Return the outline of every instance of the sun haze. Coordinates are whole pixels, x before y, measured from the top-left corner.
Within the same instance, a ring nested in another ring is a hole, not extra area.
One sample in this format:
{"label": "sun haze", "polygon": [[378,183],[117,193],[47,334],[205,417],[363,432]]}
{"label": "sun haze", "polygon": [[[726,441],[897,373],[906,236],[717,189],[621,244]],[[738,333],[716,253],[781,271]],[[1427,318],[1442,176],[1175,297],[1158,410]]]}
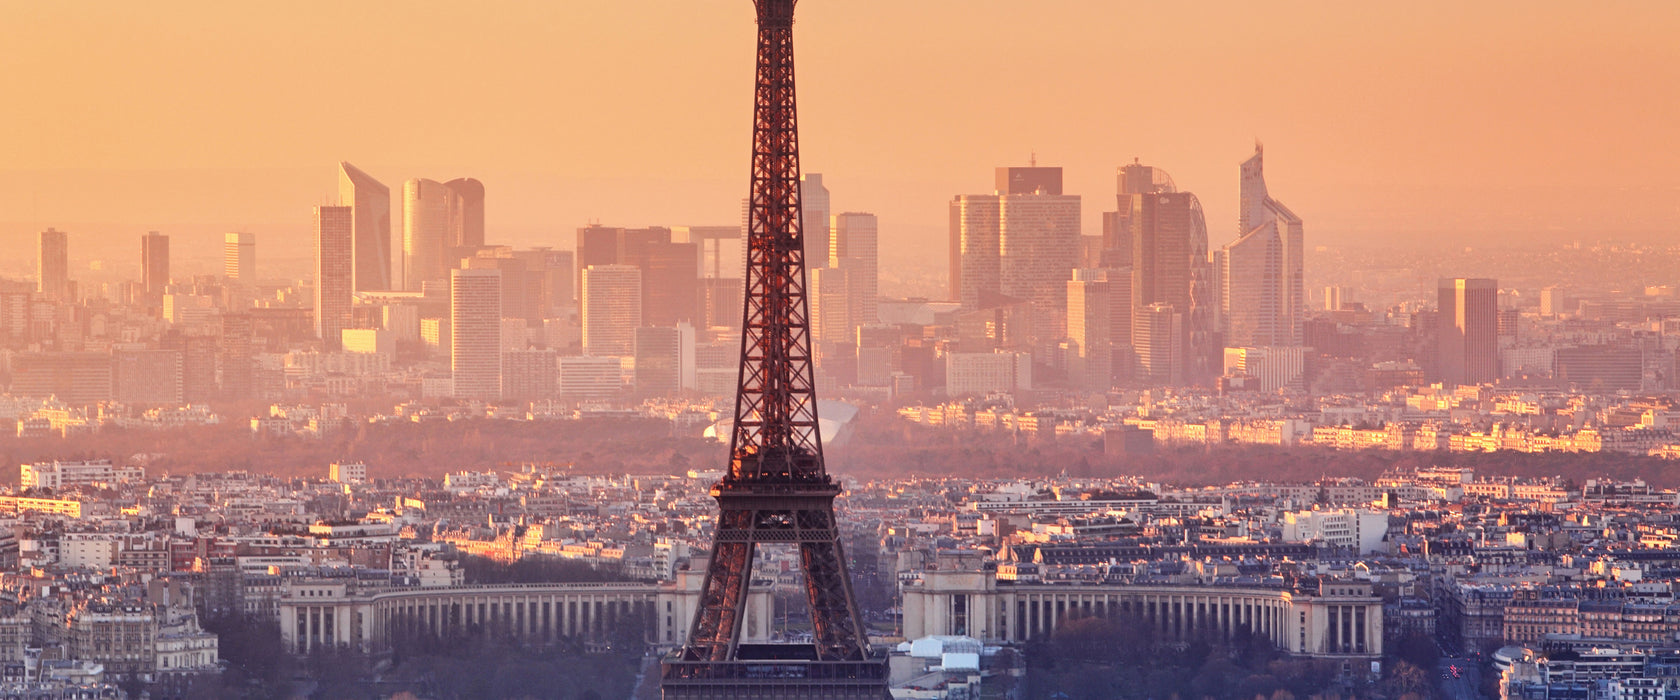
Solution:
{"label": "sun haze", "polygon": [[[1113,202],[1115,167],[1136,157],[1165,169],[1204,201],[1215,243],[1235,234],[1235,166],[1260,138],[1270,147],[1272,182],[1313,219],[1316,244],[1459,234],[1492,237],[1638,235],[1672,231],[1680,220],[1680,130],[1680,5],[1641,2],[1345,3],[1024,3],[995,0],[807,0],[797,29],[805,170],[826,173],[839,209],[874,210],[883,220],[883,258],[940,252],[949,197],[989,189],[991,167],[1037,160],[1066,168],[1069,192],[1083,195],[1087,234]],[[733,0],[666,0],[653,2],[351,3],[262,4],[205,2],[8,4],[0,28],[10,65],[0,76],[0,233],[15,251],[48,224],[123,241],[146,226],[210,238],[232,226],[304,234],[311,206],[333,201],[335,163],[348,159],[389,183],[415,177],[475,176],[488,186],[491,237],[515,243],[569,245],[572,230],[592,220],[636,225],[734,222],[744,193],[753,19],[751,4]]]}

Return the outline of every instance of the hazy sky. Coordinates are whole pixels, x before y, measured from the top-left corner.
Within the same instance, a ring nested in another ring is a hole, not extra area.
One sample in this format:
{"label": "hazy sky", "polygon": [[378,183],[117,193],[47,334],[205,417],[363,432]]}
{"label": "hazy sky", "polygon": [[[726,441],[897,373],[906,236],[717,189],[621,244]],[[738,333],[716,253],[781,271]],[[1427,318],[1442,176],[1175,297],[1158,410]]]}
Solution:
{"label": "hazy sky", "polygon": [[[1263,139],[1272,193],[1305,218],[1310,245],[1401,236],[1513,234],[1569,237],[1680,234],[1680,2],[1118,2],[1110,0],[804,0],[796,24],[804,169],[824,173],[838,209],[879,213],[886,256],[938,259],[951,194],[989,191],[993,166],[1027,162],[1066,167],[1068,192],[1085,195],[1085,228],[1093,234],[1113,200],[1115,167],[1135,157],[1164,168],[1205,203],[1215,246],[1234,236],[1237,165]],[[572,229],[591,221],[625,225],[734,223],[747,183],[754,23],[749,0],[406,2],[0,2],[0,236],[13,251],[33,251],[32,233],[51,224],[78,234],[72,255],[132,266],[139,233],[153,227],[180,236],[175,255],[189,257],[231,227],[255,231],[265,246],[306,246],[310,207],[335,197],[334,163],[348,159],[398,190],[406,178],[476,176],[486,183],[491,241],[569,246]]]}

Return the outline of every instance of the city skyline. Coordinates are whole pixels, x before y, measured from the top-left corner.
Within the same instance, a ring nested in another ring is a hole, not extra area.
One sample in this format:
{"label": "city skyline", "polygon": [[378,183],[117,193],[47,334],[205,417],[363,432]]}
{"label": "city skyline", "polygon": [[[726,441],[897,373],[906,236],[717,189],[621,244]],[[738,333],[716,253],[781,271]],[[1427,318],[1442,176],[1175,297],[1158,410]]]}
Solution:
{"label": "city skyline", "polygon": [[[1675,152],[1675,103],[1662,92],[1636,86],[1672,84],[1680,57],[1669,37],[1680,23],[1676,9],[1621,2],[1580,17],[1564,3],[1529,4],[1518,14],[1491,7],[1426,6],[1416,17],[1378,8],[1342,8],[1310,14],[1225,6],[1221,11],[1069,5],[1027,8],[918,2],[899,25],[868,26],[885,9],[877,2],[812,4],[807,50],[822,58],[863,37],[909,52],[903,70],[879,70],[886,56],[819,62],[808,77],[807,163],[898,234],[882,239],[887,261],[938,248],[943,221],[937,205],[952,191],[975,191],[984,167],[1025,163],[1033,152],[1068,169],[1069,192],[1086,195],[1085,231],[1092,234],[1102,208],[1095,203],[1113,167],[1137,156],[1175,171],[1185,189],[1204,192],[1211,220],[1235,220],[1236,193],[1214,192],[1238,150],[1258,136],[1273,145],[1279,169],[1273,183],[1333,241],[1355,243],[1470,228],[1489,240],[1504,231],[1563,236],[1649,234],[1680,221],[1670,193],[1679,185],[1660,154]],[[98,88],[131,77],[132,89],[90,90],[66,101],[48,85],[23,80],[32,62],[0,81],[18,100],[0,150],[13,154],[0,176],[0,238],[28,237],[48,225],[84,233],[163,231],[172,235],[243,230],[280,235],[308,232],[308,204],[335,204],[320,178],[321,164],[348,159],[395,182],[421,172],[471,172],[498,193],[488,223],[495,236],[513,243],[563,245],[564,233],[595,219],[638,225],[733,221],[743,100],[702,99],[676,114],[633,97],[561,118],[519,85],[515,66],[538,60],[563,67],[632,26],[693,57],[667,76],[640,62],[563,75],[562,93],[612,99],[615,84],[636,79],[677,96],[728,94],[728,62],[748,55],[711,35],[746,34],[748,9],[720,2],[671,7],[647,21],[627,9],[509,6],[479,15],[435,10],[398,18],[395,47],[450,21],[464,42],[505,41],[505,47],[441,69],[450,75],[486,71],[459,105],[415,110],[399,91],[411,81],[375,49],[335,49],[301,62],[265,48],[302,29],[286,16],[232,26],[164,52],[141,50],[130,27],[175,22],[174,32],[229,18],[226,9],[77,16],[52,7],[20,8],[10,27],[36,26],[86,35],[101,47],[54,68],[65,80]],[[259,130],[263,120],[162,119],[155,97],[201,87],[235,68],[263,78],[262,87],[231,84],[232,109],[289,117],[283,128]],[[364,105],[343,129],[304,105],[271,102],[315,78],[306,68],[322,60],[373,76],[389,65],[390,88],[375,80],[366,95],[329,87],[330,95]],[[1067,106],[957,113],[935,101],[984,76],[1000,103]],[[1160,76],[1134,82],[1124,103],[1089,89],[1092,80],[1141,59],[1167,63]],[[1076,32],[1079,40],[1052,41],[1027,31],[1010,58],[981,49],[1002,25]],[[364,8],[333,8],[310,24],[318,42],[370,20]],[[1549,172],[1557,161],[1594,174],[1585,197],[1569,197]],[[542,26],[600,26],[601,37],[550,45]],[[1116,42],[1084,39],[1098,26],[1158,26]],[[908,40],[908,27],[936,17],[944,28],[927,48]],[[7,37],[22,55],[51,55],[28,49],[52,31]],[[1269,70],[1292,77],[1269,85],[1240,78]],[[223,66],[202,57],[240,41]],[[417,150],[408,146],[420,134],[449,135]],[[656,123],[653,139],[616,136]],[[651,186],[671,194],[651,202],[634,194]],[[1268,28],[1283,32],[1289,43],[1260,42]],[[934,94],[909,99],[910,86],[934,85]],[[659,177],[637,165],[659,160]],[[901,153],[909,168],[883,156]],[[472,118],[480,107],[498,116]]]}
{"label": "city skyline", "polygon": [[22,63],[0,79],[17,108],[0,118],[0,241],[18,238],[0,278],[0,697],[242,697],[840,699],[1665,700],[1680,677],[1680,181],[1670,163],[1680,150],[1680,6],[1447,5],[1008,3],[1003,0],[669,0],[647,3],[345,4],[297,10],[169,0],[146,8],[0,8],[0,38]]}

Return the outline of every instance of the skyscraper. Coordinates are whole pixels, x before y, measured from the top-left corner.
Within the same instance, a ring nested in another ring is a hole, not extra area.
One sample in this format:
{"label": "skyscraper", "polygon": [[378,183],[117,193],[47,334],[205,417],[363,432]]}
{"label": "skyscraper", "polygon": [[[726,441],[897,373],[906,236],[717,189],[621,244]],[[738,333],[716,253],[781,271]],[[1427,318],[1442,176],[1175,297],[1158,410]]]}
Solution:
{"label": "skyscraper", "polygon": [[122,350],[111,353],[112,398],[119,402],[144,406],[177,406],[183,403],[183,364],[181,351],[160,349],[156,350]]}
{"label": "skyscraper", "polygon": [[1086,391],[1105,392],[1112,387],[1115,379],[1130,374],[1132,331],[1131,268],[1076,269],[1068,285],[1067,329],[1074,354],[1069,363],[1070,379],[1076,387]]}
{"label": "skyscraper", "polygon": [[393,289],[390,209],[391,205],[389,188],[347,162],[341,162],[339,195],[341,204],[353,208],[353,222],[352,227],[353,245],[350,253],[352,262],[354,291],[383,291]]}
{"label": "skyscraper", "polygon": [[1498,317],[1498,286],[1494,279],[1440,279],[1438,287],[1439,315],[1438,329],[1439,349],[1439,379],[1446,385],[1493,383],[1499,376]]}
{"label": "skyscraper", "polygon": [[1179,386],[1185,383],[1186,357],[1184,344],[1188,336],[1184,329],[1184,314],[1171,304],[1157,303],[1137,309],[1134,317],[1133,330],[1133,343],[1137,356],[1139,379],[1151,385]]}
{"label": "skyscraper", "polygon": [[256,376],[252,350],[253,332],[251,315],[247,313],[225,314],[221,317],[222,325],[218,346],[220,355],[219,362],[221,369],[221,388],[224,396],[231,400],[245,400],[253,398]]}
{"label": "skyscraper", "polygon": [[1053,193],[1005,195],[1001,202],[999,249],[1000,255],[1000,285],[1002,294],[1031,302],[1040,325],[1034,334],[1042,340],[1065,336],[1066,282],[1079,260],[1081,198],[1059,194],[1059,190]]}
{"label": "skyscraper", "polygon": [[1218,286],[1220,290],[1220,319],[1227,346],[1297,346],[1302,344],[1302,324],[1305,316],[1303,223],[1301,219],[1280,202],[1269,196],[1264,179],[1262,149],[1257,144],[1255,154],[1240,166],[1239,238],[1225,246],[1218,256]]}
{"label": "skyscraper", "polygon": [[227,279],[251,285],[256,282],[255,267],[255,234],[242,232],[234,232],[224,234],[223,273]]}
{"label": "skyscraper", "polygon": [[830,193],[823,183],[822,175],[818,173],[807,173],[801,176],[801,193],[803,204],[801,219],[805,245],[805,261],[807,269],[821,268],[829,264],[830,239]]}
{"label": "skyscraper", "polygon": [[587,267],[599,265],[640,265],[647,247],[655,244],[672,242],[672,229],[657,227],[635,229],[591,225],[577,230],[575,264],[577,268],[580,295],[582,274]]}
{"label": "skyscraper", "polygon": [[316,258],[314,290],[315,333],[327,350],[336,350],[341,346],[341,330],[352,326],[352,299],[354,294],[353,239],[353,208],[345,206],[322,206],[315,208],[316,238]]}
{"label": "skyscraper", "polygon": [[695,322],[704,315],[704,301],[700,284],[700,245],[695,242],[675,242],[671,229],[660,227],[641,229],[613,228],[594,225],[579,229],[577,236],[577,262],[581,286],[582,271],[589,266],[630,265],[641,270],[642,289],[641,298],[643,324],[656,326],[672,326],[679,322]]}
{"label": "skyscraper", "polygon": [[872,324],[878,322],[878,222],[875,214],[847,212],[833,216],[828,266],[844,270],[847,278],[851,324],[855,326]]}
{"label": "skyscraper", "polygon": [[980,308],[982,296],[996,295],[999,289],[999,232],[1000,198],[996,195],[959,195],[950,203],[949,273],[950,299],[968,309]]}
{"label": "skyscraper", "polygon": [[[1205,218],[1198,198],[1193,193],[1178,191],[1172,178],[1164,170],[1135,163],[1120,167],[1117,177],[1117,210],[1105,220],[1106,246],[1130,245],[1129,253],[1110,250],[1107,257],[1126,261],[1131,267],[1132,334],[1140,363],[1148,351],[1159,353],[1176,347],[1173,364],[1152,361],[1152,367],[1139,367],[1139,378],[1146,382],[1163,381],[1162,377],[1176,377],[1171,383],[1200,383],[1210,380],[1217,372],[1219,343],[1212,337],[1214,322],[1210,286],[1211,279]],[[1158,335],[1172,328],[1185,335],[1171,342]],[[1153,345],[1147,352],[1143,345],[1146,330]],[[1151,309],[1159,304],[1167,309]],[[1170,365],[1173,371],[1160,370]]]}
{"label": "skyscraper", "polygon": [[532,401],[554,398],[558,393],[558,355],[553,349],[525,349],[503,352],[501,358],[501,398],[508,400]]}
{"label": "skyscraper", "polygon": [[39,235],[38,291],[51,301],[64,302],[71,300],[68,266],[68,233],[49,228]]}
{"label": "skyscraper", "polygon": [[635,376],[637,393],[650,396],[674,394],[682,390],[695,388],[695,332],[691,325],[684,323],[669,327],[642,327],[635,330]]}
{"label": "skyscraper", "polygon": [[458,178],[443,184],[457,197],[449,229],[450,235],[445,242],[447,246],[457,248],[475,248],[485,245],[484,203],[485,199],[485,188],[481,182],[472,178]]}
{"label": "skyscraper", "polygon": [[489,401],[500,399],[501,361],[502,271],[490,269],[451,269],[450,304],[450,358],[453,393],[456,398]]}
{"label": "skyscraper", "polygon": [[532,265],[539,265],[544,261],[517,254],[510,246],[488,246],[477,251],[475,255],[461,259],[457,267],[477,269],[496,269],[501,271],[501,312],[504,318],[524,320],[528,325],[539,325],[544,317],[541,309],[543,270],[532,270]]}
{"label": "skyscraper", "polygon": [[812,351],[819,370],[825,370],[836,356],[847,354],[844,348],[853,347],[855,322],[851,314],[850,280],[844,269],[831,267],[808,270],[808,287],[809,317]]}
{"label": "skyscraper", "polygon": [[524,262],[529,308],[524,317],[532,321],[564,316],[573,304],[573,251],[559,251],[544,247],[527,250],[513,250],[509,255]]}
{"label": "skyscraper", "polygon": [[410,179],[403,184],[403,288],[409,291],[420,291],[424,282],[434,282],[444,280],[451,266],[446,259],[446,251],[450,246],[452,218],[455,212],[456,193],[441,183],[427,179]]}
{"label": "skyscraper", "polygon": [[1035,164],[1027,167],[999,167],[994,170],[995,191],[1001,195],[1061,194],[1063,187],[1063,173],[1060,167],[1040,167]]}
{"label": "skyscraper", "polygon": [[999,294],[1031,302],[1041,326],[1033,333],[1041,339],[1059,337],[1064,329],[1066,304],[1066,281],[1077,262],[1080,248],[1080,197],[1062,194],[1060,168],[997,168],[997,195],[959,195],[951,204],[951,275],[954,299],[973,309],[983,304],[987,297]]}
{"label": "skyscraper", "polygon": [[169,237],[156,231],[150,231],[141,238],[142,276],[142,287],[148,308],[154,308],[161,304],[161,299],[170,280]]}
{"label": "skyscraper", "polygon": [[642,326],[642,273],[638,267],[627,265],[592,265],[583,271],[582,291],[580,300],[583,350],[586,355],[603,356],[632,356],[635,351],[635,330]]}
{"label": "skyscraper", "polygon": [[642,288],[642,324],[652,326],[673,326],[682,322],[693,323],[702,316],[702,298],[698,275],[699,265],[699,249],[697,244],[660,241],[649,243],[632,252],[629,262],[641,270]]}

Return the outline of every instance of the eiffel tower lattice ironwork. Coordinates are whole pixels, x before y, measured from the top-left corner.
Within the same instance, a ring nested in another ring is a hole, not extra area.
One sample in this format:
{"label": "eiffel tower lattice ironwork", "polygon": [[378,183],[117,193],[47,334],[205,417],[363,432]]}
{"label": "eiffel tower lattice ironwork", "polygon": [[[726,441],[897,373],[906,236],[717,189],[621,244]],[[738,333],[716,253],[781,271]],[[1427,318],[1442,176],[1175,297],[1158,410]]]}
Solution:
{"label": "eiffel tower lattice ironwork", "polygon": [[[758,20],[757,72],[741,359],[729,470],[710,492],[719,504],[718,524],[696,615],[684,646],[661,665],[664,698],[887,698],[885,661],[872,655],[854,600],[832,503],[841,490],[825,471],[815,396],[806,292],[792,34],[795,0],[755,0]],[[755,550],[760,543],[796,546],[805,578],[813,640],[810,644],[743,644],[742,632]]]}

